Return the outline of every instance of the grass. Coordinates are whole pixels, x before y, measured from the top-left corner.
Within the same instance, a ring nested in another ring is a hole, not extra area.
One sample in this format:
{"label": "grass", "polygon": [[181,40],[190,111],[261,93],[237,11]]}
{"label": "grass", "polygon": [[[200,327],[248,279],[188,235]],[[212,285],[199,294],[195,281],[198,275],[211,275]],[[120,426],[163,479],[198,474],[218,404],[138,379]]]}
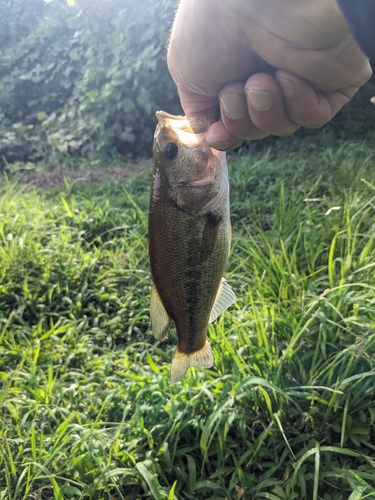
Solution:
{"label": "grass", "polygon": [[169,385],[169,367],[176,343],[176,333],[162,343],[154,341],[149,329],[150,276],[147,258],[147,215],[149,174],[121,183],[82,187],[66,183],[64,189],[41,193],[3,178],[0,190],[0,500],[38,499],[179,500],[203,499],[254,500],[375,500],[375,193],[374,154],[371,141],[333,142],[322,134],[318,142],[308,138],[288,141],[288,150],[278,143],[267,155],[256,151],[230,163],[232,201],[233,243],[226,276],[237,295],[237,302],[208,329],[216,360],[212,370],[192,369],[180,384]]}

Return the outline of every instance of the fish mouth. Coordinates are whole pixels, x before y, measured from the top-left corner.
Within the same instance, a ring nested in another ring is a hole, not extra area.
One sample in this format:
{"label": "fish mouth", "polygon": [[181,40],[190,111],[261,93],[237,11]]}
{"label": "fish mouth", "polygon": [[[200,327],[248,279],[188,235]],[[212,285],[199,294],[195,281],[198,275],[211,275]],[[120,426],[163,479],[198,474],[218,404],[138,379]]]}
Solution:
{"label": "fish mouth", "polygon": [[198,180],[191,180],[182,182],[177,185],[180,186],[193,186],[191,187],[198,186],[205,186],[211,184],[212,184],[212,180],[202,180],[196,179]]}
{"label": "fish mouth", "polygon": [[204,116],[189,118],[185,116],[177,116],[161,111],[155,112],[158,120],[158,125],[154,136],[159,144],[158,137],[161,130],[164,129],[173,131],[176,135],[178,139],[185,147],[192,148],[197,147],[205,141],[205,134],[211,122]]}
{"label": "fish mouth", "polygon": [[160,149],[162,149],[163,135],[162,131],[166,129],[168,135],[168,130],[172,130],[177,137],[181,144],[188,148],[192,149],[197,147],[202,143],[204,139],[203,134],[196,134],[191,131],[186,131],[185,125],[186,119],[181,128],[177,128],[173,125],[170,124],[170,121],[163,121],[158,123],[154,136],[154,138],[158,144]]}
{"label": "fish mouth", "polygon": [[188,119],[186,116],[178,116],[172,115],[163,111],[157,111],[156,114],[159,124],[161,124],[171,128],[177,132],[180,131],[187,133],[194,134],[202,134],[206,132],[208,128],[208,123],[207,119],[203,116]]}

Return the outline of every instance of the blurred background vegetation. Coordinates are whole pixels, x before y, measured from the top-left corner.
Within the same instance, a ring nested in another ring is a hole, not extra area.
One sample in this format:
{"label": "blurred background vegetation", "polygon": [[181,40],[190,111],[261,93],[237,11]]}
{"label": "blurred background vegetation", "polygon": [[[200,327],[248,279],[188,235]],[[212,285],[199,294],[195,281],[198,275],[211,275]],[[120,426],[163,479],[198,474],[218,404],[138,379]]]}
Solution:
{"label": "blurred background vegetation", "polygon": [[[113,160],[150,156],[156,109],[163,109],[171,113],[181,114],[177,93],[166,66],[166,49],[177,0],[79,0],[75,2],[63,0],[0,0],[0,41],[2,49],[0,56],[0,165],[4,168],[11,162],[43,163],[50,169],[62,163],[66,166],[70,162],[76,169],[80,159],[109,163]],[[369,133],[368,119],[373,121],[375,108],[369,104],[369,97],[375,94],[374,84],[367,84],[349,106],[328,126],[330,133],[341,138],[361,138]],[[254,149],[263,149],[278,140],[270,138],[252,145]],[[317,132],[302,130],[299,135],[312,134]],[[288,148],[288,141],[283,140],[283,146]]]}
{"label": "blurred background vegetation", "polygon": [[3,162],[22,161],[36,161],[57,162],[65,152],[72,156],[96,157],[117,154],[128,156],[146,156],[150,154],[156,110],[162,108],[174,113],[180,113],[176,90],[167,70],[165,58],[167,42],[177,0],[79,0],[72,6],[64,0],[56,0],[47,3],[43,0],[0,0],[0,41],[2,49],[0,56],[0,153]]}

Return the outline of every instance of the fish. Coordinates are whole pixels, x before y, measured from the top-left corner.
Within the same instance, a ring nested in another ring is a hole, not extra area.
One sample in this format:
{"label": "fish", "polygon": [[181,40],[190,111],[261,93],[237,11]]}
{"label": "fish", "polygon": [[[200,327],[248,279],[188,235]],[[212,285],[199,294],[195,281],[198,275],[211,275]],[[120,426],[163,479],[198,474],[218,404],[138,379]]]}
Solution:
{"label": "fish", "polygon": [[205,137],[207,125],[204,117],[191,120],[159,111],[156,115],[158,122],[155,132],[153,147],[153,166],[148,219],[148,233],[149,259],[152,277],[150,307],[151,330],[157,340],[163,340],[167,337],[173,322],[176,328],[178,338],[177,347],[171,363],[170,382],[175,383],[182,379],[190,367],[195,366],[211,368],[214,360],[211,346],[207,339],[208,324],[213,321],[235,301],[235,294],[223,276],[230,249],[231,233],[228,172],[225,153],[209,147]]}

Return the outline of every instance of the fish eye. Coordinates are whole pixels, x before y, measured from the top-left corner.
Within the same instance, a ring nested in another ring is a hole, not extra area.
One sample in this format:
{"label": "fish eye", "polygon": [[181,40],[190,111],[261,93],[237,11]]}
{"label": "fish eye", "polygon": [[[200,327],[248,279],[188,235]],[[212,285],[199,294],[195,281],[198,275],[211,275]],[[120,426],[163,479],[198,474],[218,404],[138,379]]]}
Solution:
{"label": "fish eye", "polygon": [[178,150],[178,148],[176,144],[174,143],[167,143],[164,149],[164,152],[167,158],[169,159],[173,159],[177,156]]}

